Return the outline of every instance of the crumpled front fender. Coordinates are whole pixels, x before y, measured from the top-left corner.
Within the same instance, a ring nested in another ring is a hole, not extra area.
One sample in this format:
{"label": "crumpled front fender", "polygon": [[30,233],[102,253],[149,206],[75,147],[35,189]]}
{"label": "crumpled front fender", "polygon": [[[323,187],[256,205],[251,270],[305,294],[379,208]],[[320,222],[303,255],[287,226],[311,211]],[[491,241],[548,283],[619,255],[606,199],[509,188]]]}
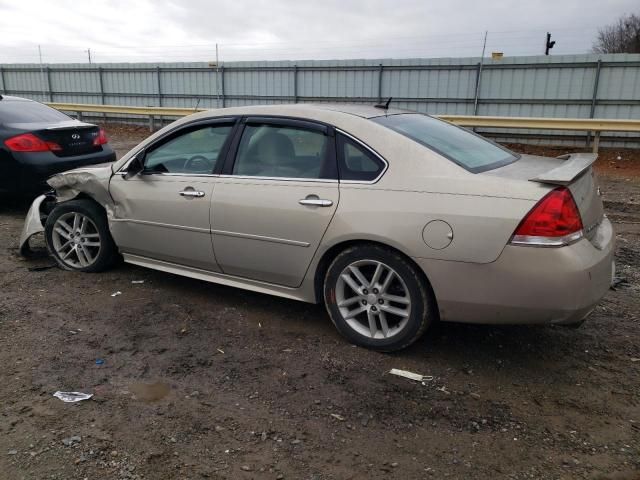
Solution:
{"label": "crumpled front fender", "polygon": [[[59,203],[71,200],[83,194],[91,198],[105,208],[108,217],[112,216],[114,203],[108,191],[109,181],[113,173],[111,164],[104,164],[72,170],[57,174],[48,179],[47,183],[55,189],[55,202]],[[43,219],[47,216],[50,211],[47,207],[43,212],[43,202],[50,196],[43,194],[34,200],[27,214],[20,239],[20,253],[27,256],[30,252],[29,240],[33,235],[44,231]]]}
{"label": "crumpled front fender", "polygon": [[44,226],[41,219],[41,206],[43,202],[47,197],[47,195],[39,195],[32,203],[27,214],[20,238],[19,246],[21,255],[26,256],[30,252],[29,241],[33,235],[44,231]]}

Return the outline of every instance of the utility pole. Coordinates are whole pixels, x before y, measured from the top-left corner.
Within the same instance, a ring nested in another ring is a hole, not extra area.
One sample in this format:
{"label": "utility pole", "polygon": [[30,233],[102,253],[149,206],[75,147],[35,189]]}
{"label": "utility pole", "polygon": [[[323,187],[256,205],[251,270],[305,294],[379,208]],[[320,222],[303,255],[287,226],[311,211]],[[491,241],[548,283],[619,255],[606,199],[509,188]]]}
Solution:
{"label": "utility pole", "polygon": [[45,78],[42,57],[41,45],[38,45],[39,58],[40,68],[41,78],[42,90],[42,94],[44,98],[46,98],[45,85]]}
{"label": "utility pole", "polygon": [[549,51],[555,46],[556,42],[551,40],[551,33],[547,32],[546,36],[545,49],[545,55],[549,55]]}
{"label": "utility pole", "polygon": [[89,48],[86,50],[88,54],[88,63],[91,64],[92,64],[91,51],[91,49]]}
{"label": "utility pole", "polygon": [[215,47],[216,49],[216,89],[217,97],[216,108],[220,108],[220,85],[219,64],[219,49],[218,44],[217,42]]}

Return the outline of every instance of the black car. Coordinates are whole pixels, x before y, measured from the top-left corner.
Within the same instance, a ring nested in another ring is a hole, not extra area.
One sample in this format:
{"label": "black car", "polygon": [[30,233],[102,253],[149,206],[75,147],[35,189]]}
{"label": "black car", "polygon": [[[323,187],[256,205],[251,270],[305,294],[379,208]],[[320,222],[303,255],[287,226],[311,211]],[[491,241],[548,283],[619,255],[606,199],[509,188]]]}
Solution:
{"label": "black car", "polygon": [[104,130],[98,126],[76,120],[52,108],[32,100],[16,97],[0,95],[0,193],[32,195],[49,189],[46,183],[47,178],[56,173],[84,166],[115,161],[115,153],[108,143]]}

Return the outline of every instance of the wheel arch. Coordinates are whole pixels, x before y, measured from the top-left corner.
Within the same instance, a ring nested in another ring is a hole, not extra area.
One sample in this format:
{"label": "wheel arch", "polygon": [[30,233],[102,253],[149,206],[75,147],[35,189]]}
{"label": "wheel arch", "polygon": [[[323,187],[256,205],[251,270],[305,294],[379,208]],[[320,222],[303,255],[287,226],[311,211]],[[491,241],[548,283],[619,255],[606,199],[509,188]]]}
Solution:
{"label": "wheel arch", "polygon": [[386,243],[380,241],[368,239],[348,239],[335,244],[328,248],[322,255],[315,270],[314,281],[314,290],[316,303],[323,303],[323,294],[324,280],[327,271],[330,265],[339,254],[349,248],[361,245],[374,245],[382,247],[395,253],[401,256],[415,268],[428,291],[433,303],[433,312],[439,316],[439,311],[433,288],[427,275],[424,271],[409,255],[397,248]]}

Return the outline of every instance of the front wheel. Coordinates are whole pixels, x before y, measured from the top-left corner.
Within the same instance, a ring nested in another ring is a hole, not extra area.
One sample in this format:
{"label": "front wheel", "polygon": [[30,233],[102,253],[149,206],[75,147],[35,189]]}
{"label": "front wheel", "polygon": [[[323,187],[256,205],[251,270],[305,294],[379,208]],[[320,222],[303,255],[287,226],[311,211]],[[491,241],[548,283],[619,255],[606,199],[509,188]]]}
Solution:
{"label": "front wheel", "polygon": [[45,236],[48,248],[60,266],[65,269],[86,272],[97,272],[102,271],[112,266],[116,259],[117,250],[109,231],[107,219],[103,210],[94,201],[83,199],[66,201],[56,206],[47,218],[45,229]]}
{"label": "front wheel", "polygon": [[363,245],[349,248],[338,255],[330,266],[325,277],[324,292],[325,303],[330,316],[337,329],[353,343],[368,348],[381,351],[393,351],[402,349],[413,343],[424,333],[434,317],[433,310],[434,304],[432,295],[428,285],[416,267],[396,252],[376,245]]}

